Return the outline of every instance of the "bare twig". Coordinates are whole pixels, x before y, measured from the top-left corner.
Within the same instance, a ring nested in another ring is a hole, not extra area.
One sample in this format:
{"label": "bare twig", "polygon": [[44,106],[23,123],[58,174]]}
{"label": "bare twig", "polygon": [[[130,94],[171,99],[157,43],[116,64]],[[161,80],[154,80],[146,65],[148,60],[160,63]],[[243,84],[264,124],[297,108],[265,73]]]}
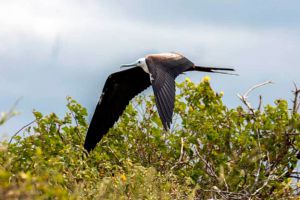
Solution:
{"label": "bare twig", "polygon": [[227,191],[229,191],[229,187],[226,180],[225,175],[223,175],[223,180]]}
{"label": "bare twig", "polygon": [[195,150],[195,151],[198,156],[206,166],[209,170],[210,171],[207,171],[208,174],[213,177],[217,179],[218,179],[217,175],[216,174],[212,168],[212,165],[211,167],[210,163],[207,162],[201,155],[197,149],[196,147]]}
{"label": "bare twig", "polygon": [[34,120],[29,123],[25,125],[21,128],[15,133],[13,135],[10,139],[9,143],[8,144],[10,145],[14,137],[18,135],[21,131],[35,122],[37,121],[35,120]]}
{"label": "bare twig", "polygon": [[260,188],[258,188],[253,194],[252,192],[252,196],[254,196],[261,190],[265,187],[266,187],[269,182],[270,181],[272,176],[270,174],[269,177],[267,179]]}
{"label": "bare twig", "polygon": [[[220,197],[221,195],[222,199],[245,199],[246,196],[247,198],[247,193],[236,192],[232,192],[224,191],[220,190],[217,186],[213,186],[212,189],[201,189],[201,188],[199,189],[205,192],[212,192],[217,193]],[[214,199],[216,199],[215,197]]]}
{"label": "bare twig", "polygon": [[254,114],[254,110],[251,105],[250,102],[247,101],[248,98],[250,93],[254,90],[258,88],[259,87],[261,87],[268,84],[272,84],[273,82],[269,80],[269,81],[264,82],[260,84],[255,85],[246,91],[243,95],[237,94],[237,95],[240,99],[247,107],[252,113],[253,114]]}
{"label": "bare twig", "polygon": [[66,144],[66,143],[63,137],[60,132],[61,125],[58,125],[57,132],[57,133],[61,139],[64,144]]}
{"label": "bare twig", "polygon": [[1,115],[0,118],[0,125],[4,123],[8,120],[13,117],[18,113],[14,111],[16,110],[15,109],[17,105],[20,101],[23,98],[21,97],[19,98],[18,98],[9,110],[8,112],[4,112],[3,114],[3,116],[1,112],[2,117]]}
{"label": "bare twig", "polygon": [[300,172],[291,172],[291,174],[299,174],[300,176]]}
{"label": "bare twig", "polygon": [[112,153],[119,163],[120,163],[120,159],[110,146],[108,146],[108,148],[110,151]]}
{"label": "bare twig", "polygon": [[[207,171],[208,174],[213,177],[217,179],[218,181],[218,177],[214,170],[212,165],[201,155],[197,149],[197,147],[196,145],[194,149],[195,151],[198,156],[206,166],[208,170]],[[200,146],[200,142],[198,138],[197,141]]]}
{"label": "bare twig", "polygon": [[259,110],[261,110],[262,102],[262,97],[263,96],[259,95],[259,104],[257,110],[261,111]]}
{"label": "bare twig", "polygon": [[174,166],[171,167],[171,171],[173,169],[178,165],[184,162],[182,162],[182,161],[184,153],[184,148],[183,150],[184,146],[184,139],[185,138],[181,137],[181,151],[180,156],[178,160],[174,165]]}
{"label": "bare twig", "polygon": [[287,177],[291,178],[298,179],[299,181],[300,177],[298,176],[290,175]]}
{"label": "bare twig", "polygon": [[[256,175],[255,173],[255,179],[254,183],[252,187],[252,189],[255,187],[258,182],[261,170],[262,164],[262,160],[260,157],[259,160],[260,158],[259,165]],[[259,151],[258,155],[262,155],[261,145],[260,140],[260,132],[259,130],[255,131],[257,132],[257,139]]]}
{"label": "bare twig", "polygon": [[73,117],[76,124],[75,131],[78,137],[78,138],[82,140],[83,139],[80,134],[79,131],[79,125],[76,117],[73,111],[71,110],[70,112],[72,116]]}
{"label": "bare twig", "polygon": [[255,192],[250,195],[252,196],[256,196],[258,193],[259,192],[268,185],[269,181],[272,180],[277,180],[284,176],[287,172],[287,171],[283,173],[279,176],[277,176],[277,177],[273,175],[273,171],[274,172],[276,168],[274,169],[270,172],[270,173],[268,177],[264,182],[262,186],[255,191]]}
{"label": "bare twig", "polygon": [[269,84],[273,84],[274,83],[270,80],[256,85],[255,85],[248,90],[243,96],[246,98],[248,98],[248,97],[250,93],[251,92],[255,89],[262,86]]}
{"label": "bare twig", "polygon": [[297,86],[295,82],[294,83],[295,91],[293,91],[294,93],[293,107],[292,112],[293,114],[297,113],[297,112],[299,108],[300,103],[298,103],[298,99],[300,91],[300,90]]}
{"label": "bare twig", "polygon": [[179,161],[180,163],[183,157],[184,152],[183,151],[184,143],[184,139],[185,138],[181,137],[181,153],[179,159]]}

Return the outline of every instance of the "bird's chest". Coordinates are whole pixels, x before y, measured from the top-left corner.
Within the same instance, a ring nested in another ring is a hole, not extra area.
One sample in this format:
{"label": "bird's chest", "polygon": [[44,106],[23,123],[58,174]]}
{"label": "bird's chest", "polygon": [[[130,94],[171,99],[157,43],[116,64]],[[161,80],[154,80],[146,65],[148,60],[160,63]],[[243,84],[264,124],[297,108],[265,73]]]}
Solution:
{"label": "bird's chest", "polygon": [[142,69],[148,74],[149,74],[150,81],[151,83],[154,79],[151,72],[149,70],[148,66],[145,64],[141,66]]}
{"label": "bird's chest", "polygon": [[141,66],[144,71],[149,74],[150,74],[148,67],[146,64],[144,64]]}

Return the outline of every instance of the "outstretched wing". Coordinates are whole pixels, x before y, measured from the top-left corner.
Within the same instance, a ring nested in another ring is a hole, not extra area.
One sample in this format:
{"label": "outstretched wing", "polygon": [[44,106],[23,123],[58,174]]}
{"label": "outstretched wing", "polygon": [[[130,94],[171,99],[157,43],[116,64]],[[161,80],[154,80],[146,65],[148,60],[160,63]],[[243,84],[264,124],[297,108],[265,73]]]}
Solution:
{"label": "outstretched wing", "polygon": [[159,69],[156,69],[157,73],[156,75],[152,75],[153,78],[152,85],[154,93],[158,111],[160,117],[165,130],[168,130],[172,121],[175,97],[175,77],[171,74],[166,72]]}
{"label": "outstretched wing", "polygon": [[143,71],[143,69],[139,67],[135,67],[130,69],[111,74],[106,81],[104,86],[103,91],[98,104],[97,105],[89,127],[87,133],[85,140],[84,148],[88,151],[92,150],[96,145],[114,124],[118,119],[120,115],[121,115],[131,99],[151,85],[149,75]]}
{"label": "outstretched wing", "polygon": [[154,92],[156,102],[159,115],[163,124],[165,130],[168,130],[172,121],[173,112],[174,108],[175,96],[175,78],[180,74],[185,71],[194,66],[194,64],[182,55],[174,53],[164,54],[153,54],[148,56],[146,60],[147,61],[147,65],[151,74],[152,80],[152,85]]}

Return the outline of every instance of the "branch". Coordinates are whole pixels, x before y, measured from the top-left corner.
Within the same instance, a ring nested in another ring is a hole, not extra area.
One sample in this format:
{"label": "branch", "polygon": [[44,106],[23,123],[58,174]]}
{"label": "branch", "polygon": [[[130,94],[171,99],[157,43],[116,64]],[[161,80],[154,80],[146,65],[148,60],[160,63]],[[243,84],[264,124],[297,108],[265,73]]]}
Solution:
{"label": "branch", "polygon": [[8,144],[10,145],[14,137],[18,135],[16,134],[19,134],[21,131],[35,122],[37,121],[35,120],[34,120],[29,123],[25,125],[14,134],[13,135],[10,140]]}
{"label": "branch", "polygon": [[[210,169],[208,170],[206,170],[209,175],[217,179],[215,180],[218,180],[218,177],[214,170],[212,165],[206,160],[203,157],[199,152],[197,149],[197,147],[196,145],[194,149],[195,151],[198,156],[206,166],[207,169]],[[200,142],[198,138],[197,141],[200,147]]]}
{"label": "branch", "polygon": [[13,105],[9,110],[8,112],[1,113],[0,120],[0,125],[4,124],[6,121],[18,114],[15,110],[16,107],[22,98],[23,97],[21,97],[17,99]]}
{"label": "branch", "polygon": [[246,98],[248,98],[250,92],[254,91],[252,90],[259,88],[257,87],[261,87],[268,84],[272,84],[274,83],[270,80],[265,82],[264,82],[260,84],[255,85],[248,90],[243,96]]}
{"label": "branch", "polygon": [[184,138],[181,137],[181,153],[179,159],[180,160],[177,162],[181,162],[183,155],[184,151],[183,153],[184,142]]}
{"label": "branch", "polygon": [[268,177],[264,182],[262,186],[255,191],[255,192],[250,195],[252,196],[256,196],[261,190],[267,186],[270,180],[277,180],[285,175],[287,172],[282,173],[280,176],[274,177],[273,172],[274,172],[276,168],[274,169],[270,172],[270,173]]}
{"label": "branch", "polygon": [[255,85],[246,91],[243,95],[237,94],[237,95],[243,103],[247,106],[250,111],[254,114],[254,110],[251,105],[250,102],[247,101],[248,98],[250,93],[254,90],[258,88],[268,84],[272,84],[273,82],[269,80],[269,81],[264,82],[260,84]]}
{"label": "branch", "polygon": [[[262,162],[261,156],[259,159],[259,166],[257,171],[255,175],[255,180],[253,184],[252,189],[253,189],[258,182],[259,181],[259,177],[261,172],[262,164],[263,160]],[[263,155],[262,154],[260,139],[260,134],[261,134],[259,129],[256,131],[257,135],[257,139],[259,151],[259,155]]]}
{"label": "branch", "polygon": [[78,138],[82,140],[83,139],[80,134],[79,131],[79,125],[77,119],[75,115],[77,113],[74,113],[71,109],[70,112],[72,116],[73,117],[76,124],[75,131],[78,137]]}
{"label": "branch", "polygon": [[290,175],[288,176],[289,178],[300,179],[300,177],[299,176]]}
{"label": "branch", "polygon": [[181,151],[180,156],[178,160],[174,165],[175,166],[171,167],[171,171],[173,169],[179,164],[183,163],[182,160],[184,152],[183,147],[184,149],[184,139],[185,138],[181,137]]}
{"label": "branch", "polygon": [[117,161],[120,165],[120,162],[121,164],[120,159],[117,155],[113,150],[113,148],[112,150],[110,146],[108,146],[108,148],[113,155],[117,160]]}
{"label": "branch", "polygon": [[217,186],[213,186],[212,189],[203,189],[199,188],[199,190],[201,190],[205,192],[210,192],[217,193],[220,197],[221,195],[222,199],[231,199],[231,200],[235,199],[239,200],[244,199],[248,196],[246,193],[238,192],[232,192],[220,190]]}
{"label": "branch", "polygon": [[292,112],[293,114],[297,113],[298,109],[299,109],[300,103],[298,103],[298,99],[300,91],[300,90],[297,86],[295,82],[294,83],[295,91],[293,91],[294,93],[293,108]]}
{"label": "branch", "polygon": [[259,110],[261,110],[262,102],[262,97],[263,96],[259,95],[259,104],[257,110],[261,111]]}

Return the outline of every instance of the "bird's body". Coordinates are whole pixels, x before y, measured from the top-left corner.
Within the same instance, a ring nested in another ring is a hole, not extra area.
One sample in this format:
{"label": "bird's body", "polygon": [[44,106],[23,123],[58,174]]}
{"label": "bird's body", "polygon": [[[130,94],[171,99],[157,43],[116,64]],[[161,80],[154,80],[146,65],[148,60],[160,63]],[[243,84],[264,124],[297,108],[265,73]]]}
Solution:
{"label": "bird's body", "polygon": [[234,71],[230,68],[220,68],[196,66],[189,60],[183,56],[177,53],[164,53],[160,54],[151,54],[139,59],[134,63],[122,66],[124,67],[135,66],[135,67],[111,74],[106,81],[101,97],[98,103],[87,133],[84,146],[87,151],[91,151],[118,119],[125,109],[131,99],[151,85],[154,92],[158,112],[165,130],[167,130],[170,126],[172,119],[175,97],[175,78],[180,74],[186,71],[199,71],[219,73],[226,73],[218,71],[219,70]]}

